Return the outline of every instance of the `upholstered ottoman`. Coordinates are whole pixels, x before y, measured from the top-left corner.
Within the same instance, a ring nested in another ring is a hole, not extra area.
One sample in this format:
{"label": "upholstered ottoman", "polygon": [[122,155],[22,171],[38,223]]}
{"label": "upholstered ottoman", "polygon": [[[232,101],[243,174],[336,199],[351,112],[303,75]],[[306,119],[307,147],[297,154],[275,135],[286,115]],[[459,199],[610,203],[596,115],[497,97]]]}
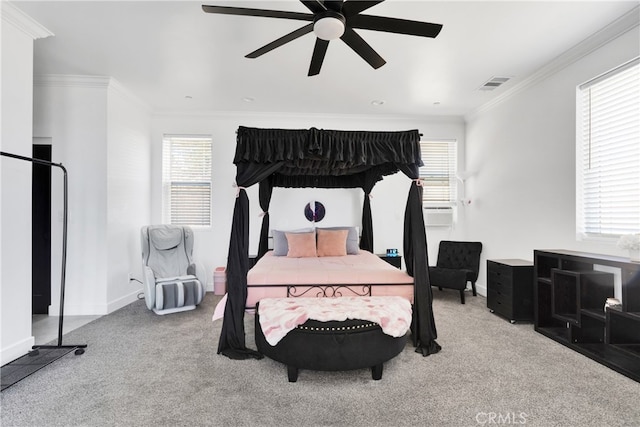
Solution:
{"label": "upholstered ottoman", "polygon": [[406,345],[408,334],[396,337],[384,333],[380,325],[369,320],[351,319],[340,321],[321,321],[309,319],[289,332],[275,345],[269,344],[261,328],[259,304],[255,317],[255,338],[258,351],[270,358],[287,365],[289,382],[297,382],[299,369],[305,369],[323,371],[335,371],[371,368],[372,378],[377,381],[382,377],[383,363],[398,355]]}

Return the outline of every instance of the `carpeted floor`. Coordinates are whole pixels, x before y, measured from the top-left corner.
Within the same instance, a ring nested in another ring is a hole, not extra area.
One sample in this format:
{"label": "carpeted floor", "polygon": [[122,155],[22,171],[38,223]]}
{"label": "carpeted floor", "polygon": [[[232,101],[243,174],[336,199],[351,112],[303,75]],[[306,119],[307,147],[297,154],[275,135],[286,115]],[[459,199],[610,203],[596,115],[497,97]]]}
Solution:
{"label": "carpeted floor", "polygon": [[[1,393],[1,423],[2,427],[23,426],[435,426],[521,425],[542,426],[640,426],[640,384],[617,373],[534,332],[531,323],[513,324],[487,311],[484,297],[467,296],[467,304],[461,306],[457,291],[434,291],[434,310],[442,352],[425,358],[414,352],[410,345],[398,356],[385,364],[382,380],[373,382],[369,369],[344,372],[301,371],[297,383],[288,383],[285,366],[268,359],[237,361],[216,354],[221,322],[212,323],[211,316],[219,297],[208,294],[198,310],[159,317],[148,310],[141,300],[65,335],[65,341],[88,343],[85,355],[76,356],[71,353]],[[253,315],[245,318],[248,345],[253,348]]]}

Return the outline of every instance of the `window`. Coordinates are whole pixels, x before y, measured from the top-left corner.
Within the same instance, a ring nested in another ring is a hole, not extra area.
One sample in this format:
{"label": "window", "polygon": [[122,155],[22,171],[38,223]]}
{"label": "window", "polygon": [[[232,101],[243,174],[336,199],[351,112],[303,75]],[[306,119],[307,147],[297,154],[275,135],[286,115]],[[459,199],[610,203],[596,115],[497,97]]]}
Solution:
{"label": "window", "polygon": [[187,136],[165,135],[163,139],[163,164],[162,168],[163,184],[163,222],[176,225],[211,226],[212,148],[212,142],[210,137],[202,136]]}
{"label": "window", "polygon": [[640,232],[640,62],[637,58],[578,87],[577,94],[577,141],[576,145],[577,159],[576,164],[577,232],[579,237],[615,237],[623,234]]}
{"label": "window", "polygon": [[457,195],[457,183],[456,179],[457,161],[457,141],[453,140],[429,140],[427,141],[421,141],[421,155],[424,165],[420,170],[420,177],[423,181],[423,205],[427,208],[450,208],[456,205]]}

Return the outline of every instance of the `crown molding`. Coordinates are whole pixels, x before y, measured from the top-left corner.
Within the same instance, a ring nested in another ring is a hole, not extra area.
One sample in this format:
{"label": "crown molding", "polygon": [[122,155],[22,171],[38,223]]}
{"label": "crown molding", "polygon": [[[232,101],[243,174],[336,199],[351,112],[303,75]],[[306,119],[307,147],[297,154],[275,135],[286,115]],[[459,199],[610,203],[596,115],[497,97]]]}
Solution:
{"label": "crown molding", "polygon": [[640,25],[640,6],[636,6],[631,10],[603,28],[554,59],[528,77],[504,92],[495,98],[472,111],[465,116],[465,120],[468,121],[474,118],[481,113],[485,112],[497,106],[517,94],[537,84],[567,67],[601,47]]}
{"label": "crown molding", "polygon": [[9,24],[23,32],[33,39],[47,38],[54,35],[54,34],[10,2],[4,0],[0,0],[1,5],[0,10],[0,14],[2,17],[2,24]]}
{"label": "crown molding", "polygon": [[304,119],[308,118],[340,120],[340,119],[365,120],[378,120],[407,121],[414,122],[419,121],[433,123],[464,123],[464,119],[462,116],[448,115],[405,115],[355,114],[323,113],[279,112],[244,111],[222,110],[155,110],[152,116],[163,117],[204,117],[227,118],[237,118],[238,116],[258,119],[271,118],[280,120],[284,118],[293,118]]}
{"label": "crown molding", "polygon": [[34,76],[34,86],[57,87],[78,87],[101,88],[107,88],[111,82],[111,77],[105,76],[66,75],[56,74],[38,74]]}
{"label": "crown molding", "polygon": [[112,77],[106,76],[67,75],[51,74],[42,74],[38,75],[34,75],[34,86],[39,87],[77,87],[82,88],[111,89],[139,106],[145,110],[150,114],[152,111],[149,105],[136,96],[117,80]]}

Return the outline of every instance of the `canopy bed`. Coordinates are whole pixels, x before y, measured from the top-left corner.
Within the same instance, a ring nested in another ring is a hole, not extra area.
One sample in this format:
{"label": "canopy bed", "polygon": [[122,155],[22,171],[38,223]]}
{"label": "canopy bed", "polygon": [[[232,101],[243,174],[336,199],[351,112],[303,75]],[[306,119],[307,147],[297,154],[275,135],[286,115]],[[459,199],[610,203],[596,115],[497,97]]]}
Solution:
{"label": "canopy bed", "polygon": [[321,188],[361,188],[365,194],[362,213],[362,233],[359,245],[364,251],[373,252],[373,229],[369,196],[375,184],[385,176],[401,171],[412,180],[406,204],[403,246],[407,272],[413,279],[412,314],[411,327],[413,344],[418,352],[426,356],[437,352],[441,349],[436,341],[437,335],[432,309],[432,296],[428,273],[427,246],[422,208],[422,189],[418,170],[422,164],[419,145],[420,135],[418,130],[381,132],[322,130],[315,128],[300,130],[248,128],[240,126],[237,132],[237,145],[233,163],[237,166],[236,184],[238,188],[233,217],[227,266],[227,299],[218,352],[235,359],[259,358],[263,355],[245,346],[244,315],[248,296],[247,275],[249,268],[249,202],[245,189],[259,183],[259,205],[264,212],[257,256],[261,259],[268,251],[269,217],[268,211],[273,187],[298,188],[310,187]]}

